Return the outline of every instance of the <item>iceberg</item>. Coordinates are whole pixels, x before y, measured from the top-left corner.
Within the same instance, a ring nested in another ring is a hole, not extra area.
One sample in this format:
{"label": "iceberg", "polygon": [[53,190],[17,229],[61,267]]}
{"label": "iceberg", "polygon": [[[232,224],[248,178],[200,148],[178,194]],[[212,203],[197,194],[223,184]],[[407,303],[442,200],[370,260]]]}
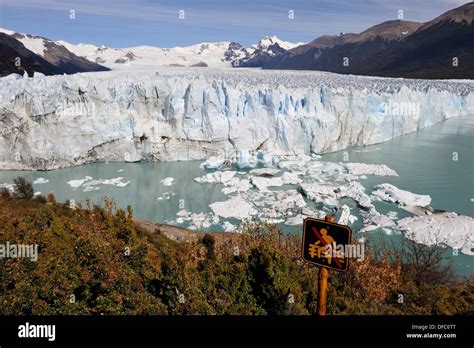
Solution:
{"label": "iceberg", "polygon": [[367,175],[388,176],[399,176],[395,171],[384,164],[376,164],[354,163],[348,163],[344,165],[349,173],[356,175]]}
{"label": "iceberg", "polygon": [[194,179],[195,182],[200,183],[219,183],[223,184],[227,182],[233,178],[236,174],[238,172],[234,171],[215,171],[217,172],[209,173],[201,177],[195,178]]}
{"label": "iceberg", "polygon": [[434,245],[443,244],[458,250],[467,255],[474,255],[474,218],[467,216],[458,214],[451,212],[436,212],[431,214],[404,218],[398,221],[398,225],[406,237],[418,243],[424,244],[429,246]]}
{"label": "iceberg", "polygon": [[160,181],[164,186],[172,186],[174,181],[174,178],[170,177],[166,177],[166,178]]}
{"label": "iceberg", "polygon": [[208,170],[217,169],[221,168],[224,164],[225,163],[225,159],[221,157],[213,156],[209,158],[205,161],[206,162],[201,163],[200,167]]}
{"label": "iceberg", "polygon": [[45,178],[40,177],[38,178],[32,182],[34,183],[32,184],[44,184],[49,182],[49,179],[45,179]]}
{"label": "iceberg", "polygon": [[388,202],[398,203],[403,206],[428,206],[431,202],[431,197],[428,195],[421,195],[413,193],[403,190],[399,189],[391,184],[386,183],[375,186],[376,190],[372,192],[372,195],[381,199]]}
{"label": "iceberg", "polygon": [[254,209],[251,204],[250,204],[237,195],[236,197],[229,198],[229,200],[221,202],[216,202],[209,205],[213,213],[223,218],[233,218],[241,220],[247,219],[252,216],[257,214],[257,210]]}

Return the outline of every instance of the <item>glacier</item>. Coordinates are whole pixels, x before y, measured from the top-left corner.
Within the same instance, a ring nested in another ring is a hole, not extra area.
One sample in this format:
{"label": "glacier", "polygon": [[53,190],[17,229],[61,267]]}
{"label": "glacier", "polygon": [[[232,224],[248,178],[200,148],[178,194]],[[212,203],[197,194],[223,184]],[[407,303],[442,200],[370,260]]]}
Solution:
{"label": "glacier", "polygon": [[272,71],[249,69],[158,68],[154,70],[120,71],[101,72],[47,77],[37,73],[31,78],[14,74],[0,79],[0,169],[47,170],[99,161],[182,160],[203,160],[213,156],[223,157],[262,151],[268,154],[283,155],[321,154],[345,149],[349,147],[375,144],[418,130],[449,118],[474,114],[474,80],[414,80],[356,76],[310,71]]}

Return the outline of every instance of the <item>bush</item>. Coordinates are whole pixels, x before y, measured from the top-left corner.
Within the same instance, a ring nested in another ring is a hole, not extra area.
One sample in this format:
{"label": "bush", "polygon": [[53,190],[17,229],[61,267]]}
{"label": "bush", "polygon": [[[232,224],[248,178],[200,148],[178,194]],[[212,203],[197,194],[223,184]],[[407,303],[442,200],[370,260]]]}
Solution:
{"label": "bush", "polygon": [[32,199],[34,195],[34,190],[32,184],[23,177],[19,177],[14,179],[14,183],[16,186],[15,192],[17,197],[21,199]]}
{"label": "bush", "polygon": [[56,202],[56,201],[55,197],[53,193],[48,193],[47,196],[47,203],[51,204],[55,204]]}
{"label": "bush", "polygon": [[2,187],[1,189],[0,187],[0,197],[7,198],[11,197],[10,192],[6,187]]}
{"label": "bush", "polygon": [[212,260],[213,260],[216,258],[215,251],[215,238],[210,234],[205,234],[201,241],[203,245],[204,245],[206,249],[207,257]]}

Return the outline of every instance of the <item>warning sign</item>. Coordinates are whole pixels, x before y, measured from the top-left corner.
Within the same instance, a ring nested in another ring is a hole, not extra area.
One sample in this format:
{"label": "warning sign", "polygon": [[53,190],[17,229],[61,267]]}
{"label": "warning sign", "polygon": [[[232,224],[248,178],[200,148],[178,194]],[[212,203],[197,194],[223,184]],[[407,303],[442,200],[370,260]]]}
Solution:
{"label": "warning sign", "polygon": [[302,256],[305,261],[339,271],[347,271],[349,264],[349,257],[347,251],[351,241],[351,237],[352,233],[351,229],[347,226],[327,221],[310,218],[304,219],[303,232]]}

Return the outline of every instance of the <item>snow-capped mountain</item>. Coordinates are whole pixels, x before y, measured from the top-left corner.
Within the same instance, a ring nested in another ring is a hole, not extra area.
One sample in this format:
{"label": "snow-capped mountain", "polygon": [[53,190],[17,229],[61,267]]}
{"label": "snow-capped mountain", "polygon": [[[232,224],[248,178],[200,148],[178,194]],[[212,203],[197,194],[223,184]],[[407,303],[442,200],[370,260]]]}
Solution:
{"label": "snow-capped mountain", "polygon": [[262,67],[267,61],[288,51],[303,44],[304,43],[293,43],[281,40],[275,36],[266,36],[255,45],[253,45],[247,49],[245,56],[234,62],[234,65],[238,65],[244,67]]}
{"label": "snow-capped mountain", "polygon": [[300,45],[281,40],[274,36],[270,37],[267,36],[251,47],[245,48],[237,42],[202,43],[185,47],[162,48],[151,46],[141,46],[126,48],[112,48],[105,46],[98,47],[93,45],[85,44],[74,45],[60,40],[59,43],[75,54],[84,57],[89,60],[108,67],[114,70],[121,69],[125,69],[131,66],[144,68],[160,66],[206,66],[215,68],[236,66],[264,55],[265,56],[272,57],[284,51]]}
{"label": "snow-capped mountain", "polygon": [[298,154],[321,153],[341,150],[353,145],[367,145],[381,142],[431,125],[451,117],[472,115],[474,108],[474,82],[393,79],[342,75],[330,73],[233,69],[204,69],[163,67],[150,72],[146,70],[114,71],[72,75],[44,76],[38,73],[32,78],[11,75],[0,79],[0,169],[50,169],[98,161],[181,160],[201,159],[219,152],[262,150],[277,154]]}
{"label": "snow-capped mountain", "polygon": [[62,40],[55,41],[39,36],[19,33],[6,29],[0,28],[0,32],[10,36],[18,40],[29,50],[54,65],[60,67],[61,72],[71,73],[67,68],[71,67],[82,66],[82,71],[92,71],[105,70],[100,68],[101,66],[114,70],[122,70],[132,68],[155,68],[161,66],[172,66],[226,68],[250,61],[255,61],[261,57],[271,57],[299,45],[281,40],[274,36],[266,36],[256,44],[246,48],[235,42],[222,42],[212,43],[206,42],[184,47],[163,48],[152,46],[140,46],[125,48],[113,48],[105,45],[97,46],[90,44],[72,44]]}
{"label": "snow-capped mountain", "polygon": [[151,46],[139,46],[127,48],[113,48],[105,46],[98,47],[90,44],[81,44],[75,45],[60,41],[68,50],[91,61],[101,64],[111,69],[116,70],[126,69],[130,67],[147,68],[151,68],[159,66],[198,66],[221,67],[231,66],[231,61],[225,60],[225,54],[229,47],[229,42],[209,43],[203,43],[185,47],[162,48]]}
{"label": "snow-capped mountain", "polygon": [[[60,74],[64,73],[69,74],[78,72],[99,71],[104,71],[108,69],[100,65],[78,56],[68,50],[61,44],[43,37],[20,33],[5,29],[0,29],[0,34],[4,36],[2,54],[7,50],[14,55],[8,58],[2,55],[0,57],[0,64],[10,67],[7,69],[2,69],[2,74],[6,74],[14,72],[20,73],[26,70],[32,75],[34,70],[48,74]],[[15,58],[19,57],[21,62],[23,62],[22,66],[18,67],[13,64]],[[33,68],[32,61],[36,68]]]}

